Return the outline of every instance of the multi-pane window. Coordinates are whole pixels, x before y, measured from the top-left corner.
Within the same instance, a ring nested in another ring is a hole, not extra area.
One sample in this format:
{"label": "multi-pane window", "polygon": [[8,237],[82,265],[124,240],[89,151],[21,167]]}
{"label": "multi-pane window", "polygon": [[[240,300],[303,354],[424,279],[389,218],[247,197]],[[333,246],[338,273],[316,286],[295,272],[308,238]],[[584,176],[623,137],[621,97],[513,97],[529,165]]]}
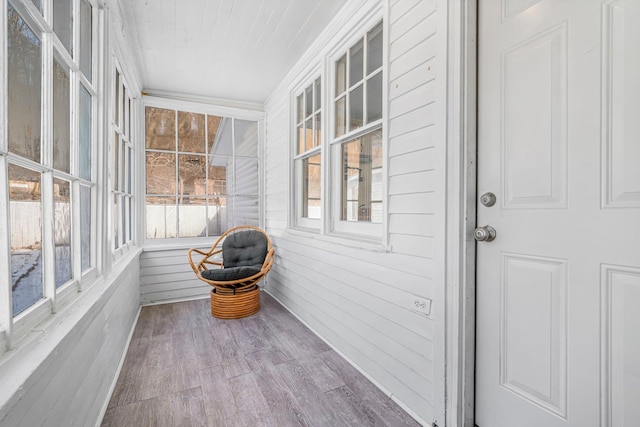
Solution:
{"label": "multi-pane window", "polygon": [[7,40],[7,153],[3,152],[0,141],[0,162],[6,163],[8,172],[8,224],[0,224],[9,234],[11,271],[9,283],[2,277],[3,286],[11,286],[11,314],[15,317],[46,298],[55,302],[59,289],[69,289],[72,283],[81,284],[83,276],[93,265],[93,242],[89,239],[92,234],[95,185],[93,170],[93,106],[96,93],[91,73],[94,67],[92,18],[93,8],[89,0],[49,2],[52,22],[45,16],[34,17],[30,14],[43,14],[43,1],[17,1],[6,4],[7,16],[6,36]]}
{"label": "multi-pane window", "polygon": [[134,177],[132,169],[134,152],[133,135],[132,135],[134,115],[133,108],[134,103],[131,92],[125,81],[124,76],[116,66],[115,70],[114,99],[112,112],[113,118],[112,126],[113,130],[111,171],[110,172],[111,177],[113,246],[114,250],[128,246],[133,240],[134,215],[133,182]]}
{"label": "multi-pane window", "polygon": [[233,226],[246,224],[259,225],[259,199],[258,122],[195,112],[147,106],[145,110],[146,156],[146,239],[156,239],[218,236]]}
{"label": "multi-pane window", "polygon": [[379,224],[383,219],[382,201],[383,197],[382,158],[382,125],[383,55],[382,22],[378,24],[352,45],[334,64],[333,106],[334,110],[334,137],[332,143],[332,159],[335,171],[339,174],[332,188],[334,193],[334,215],[339,221]]}
{"label": "multi-pane window", "polygon": [[296,95],[295,123],[295,146],[296,154],[294,163],[295,173],[296,211],[296,220],[299,225],[310,225],[309,219],[314,220],[321,219],[321,159],[322,125],[321,80],[319,76]]}

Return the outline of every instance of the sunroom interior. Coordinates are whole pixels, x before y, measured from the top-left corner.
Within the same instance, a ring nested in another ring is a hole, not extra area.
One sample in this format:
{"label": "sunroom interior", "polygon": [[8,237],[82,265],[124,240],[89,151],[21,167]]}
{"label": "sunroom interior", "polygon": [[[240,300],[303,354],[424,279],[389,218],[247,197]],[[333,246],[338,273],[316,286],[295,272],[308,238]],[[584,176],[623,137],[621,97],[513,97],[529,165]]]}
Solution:
{"label": "sunroom interior", "polygon": [[[431,211],[434,154],[433,104],[437,91],[432,89],[439,43],[434,36],[439,19],[434,2],[331,1],[287,2],[248,1],[134,2],[111,0],[9,0],[2,6],[2,141],[0,151],[2,283],[0,315],[1,364],[0,421],[3,425],[99,425],[107,410],[141,307],[208,299],[211,288],[196,278],[185,259],[188,248],[208,248],[218,235],[237,225],[261,226],[275,243],[276,261],[261,289],[342,356],[416,422],[434,421],[434,332],[431,302],[435,276],[434,217]],[[389,119],[391,96],[400,104],[396,122]],[[403,38],[400,49],[390,49],[390,37]],[[202,316],[212,316],[204,304],[198,306]],[[406,141],[391,149],[392,137]]]}
{"label": "sunroom interior", "polygon": [[[0,8],[0,383],[0,426],[119,425],[108,417],[120,403],[128,358],[158,321],[180,343],[197,340],[208,327],[239,345],[276,345],[278,327],[310,334],[291,338],[291,349],[317,348],[326,356],[305,360],[306,376],[352,371],[386,399],[374,409],[357,394],[341,394],[341,405],[370,416],[356,421],[337,409],[328,422],[290,393],[282,415],[265,418],[241,398],[246,381],[237,374],[235,394],[227,394],[247,416],[236,422],[212,417],[172,420],[172,408],[188,413],[195,392],[205,407],[219,390],[218,366],[209,366],[180,390],[163,390],[160,382],[141,401],[156,399],[161,412],[136,424],[239,425],[268,424],[351,425],[414,423],[431,426],[522,425],[633,425],[640,388],[635,303],[639,303],[640,184],[637,117],[640,96],[637,31],[627,21],[640,15],[636,0],[569,1],[558,7],[552,0],[455,1],[447,0],[156,0],[6,0]],[[189,248],[207,249],[223,232],[242,225],[258,226],[267,233],[275,249],[275,263],[260,286],[264,308],[251,319],[213,319],[208,304],[212,287],[197,279],[186,258]],[[510,230],[520,243],[540,234],[545,239],[537,250],[511,246],[506,227],[511,214],[519,218]],[[596,260],[584,252],[596,236],[601,244]],[[226,332],[253,329],[264,333],[232,338]],[[498,294],[482,293],[493,281],[503,287]],[[267,363],[293,369],[281,355]],[[376,418],[393,407],[393,422]],[[500,122],[498,134],[485,134],[491,123]],[[573,241],[570,255],[561,252],[564,241]],[[599,372],[585,386],[583,372]],[[149,364],[164,360],[161,346]]]}

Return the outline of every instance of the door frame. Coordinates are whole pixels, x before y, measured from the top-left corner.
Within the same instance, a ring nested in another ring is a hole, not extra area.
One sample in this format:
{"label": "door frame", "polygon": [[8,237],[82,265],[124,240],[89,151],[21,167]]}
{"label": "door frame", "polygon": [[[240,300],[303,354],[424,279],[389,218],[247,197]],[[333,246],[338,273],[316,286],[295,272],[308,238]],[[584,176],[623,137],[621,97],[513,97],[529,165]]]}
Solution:
{"label": "door frame", "polygon": [[476,224],[477,177],[476,161],[477,153],[477,112],[478,0],[457,0],[443,3],[447,11],[447,92],[446,205],[446,270],[445,357],[445,388],[444,405],[446,426],[474,427],[475,414],[475,365],[476,245],[473,234]]}

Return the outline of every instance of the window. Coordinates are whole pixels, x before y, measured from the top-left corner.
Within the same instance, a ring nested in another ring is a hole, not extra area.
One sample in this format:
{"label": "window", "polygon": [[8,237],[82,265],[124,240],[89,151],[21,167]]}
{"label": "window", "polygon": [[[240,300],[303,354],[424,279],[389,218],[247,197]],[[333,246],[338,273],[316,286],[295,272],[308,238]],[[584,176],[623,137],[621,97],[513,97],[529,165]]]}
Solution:
{"label": "window", "polygon": [[383,56],[382,21],[351,45],[333,64],[333,98],[332,102],[334,118],[331,146],[332,174],[332,231],[350,233],[379,238],[381,234],[381,224],[383,220],[383,155],[382,151],[383,101]]}
{"label": "window", "polygon": [[259,199],[258,122],[191,111],[186,111],[149,105],[145,107],[146,171],[146,239],[166,239],[217,236],[237,225],[259,225]]}
{"label": "window", "polygon": [[88,0],[52,2],[52,22],[46,22],[41,1],[7,2],[7,59],[7,145],[0,141],[0,161],[8,172],[8,214],[0,229],[8,231],[9,259],[0,260],[5,265],[10,265],[10,272],[2,273],[0,283],[11,288],[11,317],[19,321],[34,310],[48,309],[47,301],[55,309],[56,301],[62,294],[78,291],[83,283],[89,280],[94,262],[94,244],[91,240],[94,223],[95,174],[93,157],[94,145],[94,100],[97,95],[92,76],[94,62],[92,32],[93,7]]}
{"label": "window", "polygon": [[321,181],[322,161],[321,146],[323,134],[322,127],[322,105],[321,100],[322,86],[320,77],[318,77],[298,93],[295,98],[295,153],[294,168],[295,178],[294,182],[295,194],[296,223],[301,226],[312,227],[319,227],[318,221],[321,217],[322,208],[321,203]]}
{"label": "window", "polygon": [[[293,137],[292,142],[292,205],[291,222],[293,227],[374,241],[381,241],[384,216],[383,131],[383,23],[379,21],[362,32],[362,36],[333,50],[329,55],[328,68],[324,74],[329,76],[327,87],[324,92],[328,99],[324,101],[322,76],[301,82],[291,93]],[[326,126],[327,132],[323,132],[323,117],[329,117],[331,126]],[[329,185],[323,191],[323,182]]]}
{"label": "window", "polygon": [[114,251],[121,253],[130,246],[133,240],[134,214],[133,181],[134,177],[132,168],[134,152],[133,135],[132,135],[134,115],[133,107],[134,103],[130,90],[119,67],[116,65],[114,73],[114,90],[112,116],[113,139],[111,153],[111,189],[112,221],[112,238]]}

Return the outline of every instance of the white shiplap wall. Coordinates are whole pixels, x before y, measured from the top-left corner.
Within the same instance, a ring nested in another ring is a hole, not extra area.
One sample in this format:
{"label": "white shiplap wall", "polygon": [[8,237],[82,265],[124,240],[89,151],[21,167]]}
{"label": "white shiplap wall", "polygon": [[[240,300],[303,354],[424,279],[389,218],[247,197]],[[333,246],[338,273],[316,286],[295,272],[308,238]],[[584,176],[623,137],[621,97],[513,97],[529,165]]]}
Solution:
{"label": "white shiplap wall", "polygon": [[[188,262],[187,255],[188,248],[173,249],[153,250],[143,252],[140,263],[140,281],[141,303],[146,304],[204,297],[208,296],[212,287],[197,279]],[[199,248],[207,251],[211,246]]]}
{"label": "white shiplap wall", "polygon": [[[437,111],[445,106],[443,81],[436,79],[436,72],[446,59],[440,57],[446,50],[446,37],[437,32],[444,15],[438,15],[436,0],[398,0],[384,2],[383,10],[387,21],[388,97],[386,126],[388,130],[388,234],[390,253],[341,244],[339,240],[287,229],[290,201],[289,190],[290,88],[298,83],[296,71],[302,75],[311,63],[320,63],[326,50],[334,47],[343,28],[375,6],[376,1],[351,1],[268,100],[266,104],[266,227],[276,247],[276,261],[268,280],[267,290],[333,345],[413,414],[429,425],[442,413],[442,408],[433,408],[442,399],[434,399],[434,392],[442,393],[439,384],[444,369],[433,345],[440,342],[435,338],[436,316],[442,316],[443,301],[438,299],[442,291],[444,237],[443,200],[445,165],[442,115]],[[432,314],[428,317],[409,310],[412,299],[416,295],[434,300]],[[346,24],[344,16],[353,16]]]}
{"label": "white shiplap wall", "polygon": [[79,299],[58,314],[55,320],[41,325],[31,333],[39,336],[21,345],[0,370],[0,426],[91,426],[97,424],[109,398],[110,390],[116,378],[117,370],[125,349],[139,309],[139,256],[136,254],[115,267],[113,274],[108,280],[100,281],[82,293]]}

